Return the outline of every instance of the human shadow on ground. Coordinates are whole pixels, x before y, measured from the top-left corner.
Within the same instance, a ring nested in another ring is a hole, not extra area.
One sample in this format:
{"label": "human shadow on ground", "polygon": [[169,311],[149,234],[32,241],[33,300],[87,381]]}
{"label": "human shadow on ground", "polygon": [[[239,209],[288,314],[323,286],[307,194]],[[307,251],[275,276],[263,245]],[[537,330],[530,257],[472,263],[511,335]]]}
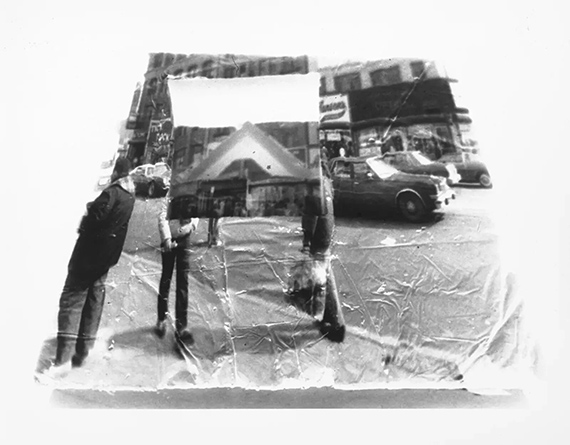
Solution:
{"label": "human shadow on ground", "polygon": [[[303,320],[295,323],[287,322],[233,327],[226,329],[222,327],[213,329],[207,326],[194,326],[189,328],[194,341],[185,343],[189,351],[198,359],[206,359],[212,361],[222,356],[241,352],[255,354],[272,354],[289,349],[299,349],[312,346],[324,338],[319,330],[318,323],[308,320]],[[109,340],[116,349],[138,349],[144,354],[153,354],[175,355],[181,358],[181,350],[177,345],[172,326],[169,326],[164,337],[160,339],[154,334],[153,326],[122,332],[112,336]]]}

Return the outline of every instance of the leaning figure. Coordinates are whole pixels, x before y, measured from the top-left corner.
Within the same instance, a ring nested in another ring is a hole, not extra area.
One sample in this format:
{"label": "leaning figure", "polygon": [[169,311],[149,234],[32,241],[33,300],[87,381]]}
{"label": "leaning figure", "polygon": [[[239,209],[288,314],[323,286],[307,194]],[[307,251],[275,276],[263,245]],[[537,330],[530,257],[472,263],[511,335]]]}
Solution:
{"label": "leaning figure", "polygon": [[105,298],[105,282],[109,269],[117,264],[121,255],[127,234],[128,226],[135,203],[135,190],[133,181],[129,175],[130,165],[129,160],[121,156],[116,162],[111,178],[111,184],[92,202],[87,204],[87,211],[82,219],[78,231],[79,235],[68,265],[68,273],[59,302],[57,344],[56,356],[51,367],[45,371],[44,375],[54,378],[65,375],[70,368],[82,366],[90,351],[94,346],[103,310]]}

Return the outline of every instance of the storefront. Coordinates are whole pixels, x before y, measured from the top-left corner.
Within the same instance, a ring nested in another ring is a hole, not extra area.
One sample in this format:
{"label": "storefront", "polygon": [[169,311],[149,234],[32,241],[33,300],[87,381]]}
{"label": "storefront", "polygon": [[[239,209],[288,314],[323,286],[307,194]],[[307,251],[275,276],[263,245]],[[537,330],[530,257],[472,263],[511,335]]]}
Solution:
{"label": "storefront", "polygon": [[461,133],[470,126],[471,122],[467,109],[457,108],[449,85],[452,81],[448,79],[429,79],[424,81],[403,83],[394,85],[375,87],[364,90],[350,92],[348,96],[352,120],[351,128],[355,144],[355,152],[362,156],[377,154],[389,151],[419,150],[432,159],[436,159],[446,153],[457,151],[465,144]]}
{"label": "storefront", "polygon": [[336,157],[340,155],[342,149],[344,154],[349,156],[354,154],[351,127],[350,108],[348,95],[344,94],[322,96],[320,99],[319,109],[320,113],[319,132],[319,141],[322,147],[326,148],[329,158]]}

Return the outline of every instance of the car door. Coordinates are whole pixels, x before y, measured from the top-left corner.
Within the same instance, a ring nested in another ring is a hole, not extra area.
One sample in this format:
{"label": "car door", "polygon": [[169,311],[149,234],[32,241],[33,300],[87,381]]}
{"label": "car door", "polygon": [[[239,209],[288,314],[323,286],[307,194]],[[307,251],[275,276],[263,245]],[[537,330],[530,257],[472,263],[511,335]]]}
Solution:
{"label": "car door", "polygon": [[352,198],[354,203],[359,206],[359,210],[363,213],[377,213],[379,209],[388,205],[388,196],[385,192],[384,181],[375,174],[365,162],[353,163],[353,178],[352,185],[353,189]]}

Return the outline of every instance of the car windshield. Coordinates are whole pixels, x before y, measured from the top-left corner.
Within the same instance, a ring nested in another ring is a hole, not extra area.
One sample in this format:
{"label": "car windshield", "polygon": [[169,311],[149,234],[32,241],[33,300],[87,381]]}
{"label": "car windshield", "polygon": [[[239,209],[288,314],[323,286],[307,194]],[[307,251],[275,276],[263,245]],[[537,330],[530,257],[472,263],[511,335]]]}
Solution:
{"label": "car windshield", "polygon": [[389,177],[398,172],[398,170],[382,161],[380,158],[374,157],[375,158],[370,158],[365,161],[372,170],[373,170],[376,175],[382,179],[385,179]]}
{"label": "car windshield", "polygon": [[413,163],[421,165],[428,165],[432,163],[429,159],[422,154],[418,152],[412,152],[414,153],[410,153],[410,158],[414,159],[413,160]]}

